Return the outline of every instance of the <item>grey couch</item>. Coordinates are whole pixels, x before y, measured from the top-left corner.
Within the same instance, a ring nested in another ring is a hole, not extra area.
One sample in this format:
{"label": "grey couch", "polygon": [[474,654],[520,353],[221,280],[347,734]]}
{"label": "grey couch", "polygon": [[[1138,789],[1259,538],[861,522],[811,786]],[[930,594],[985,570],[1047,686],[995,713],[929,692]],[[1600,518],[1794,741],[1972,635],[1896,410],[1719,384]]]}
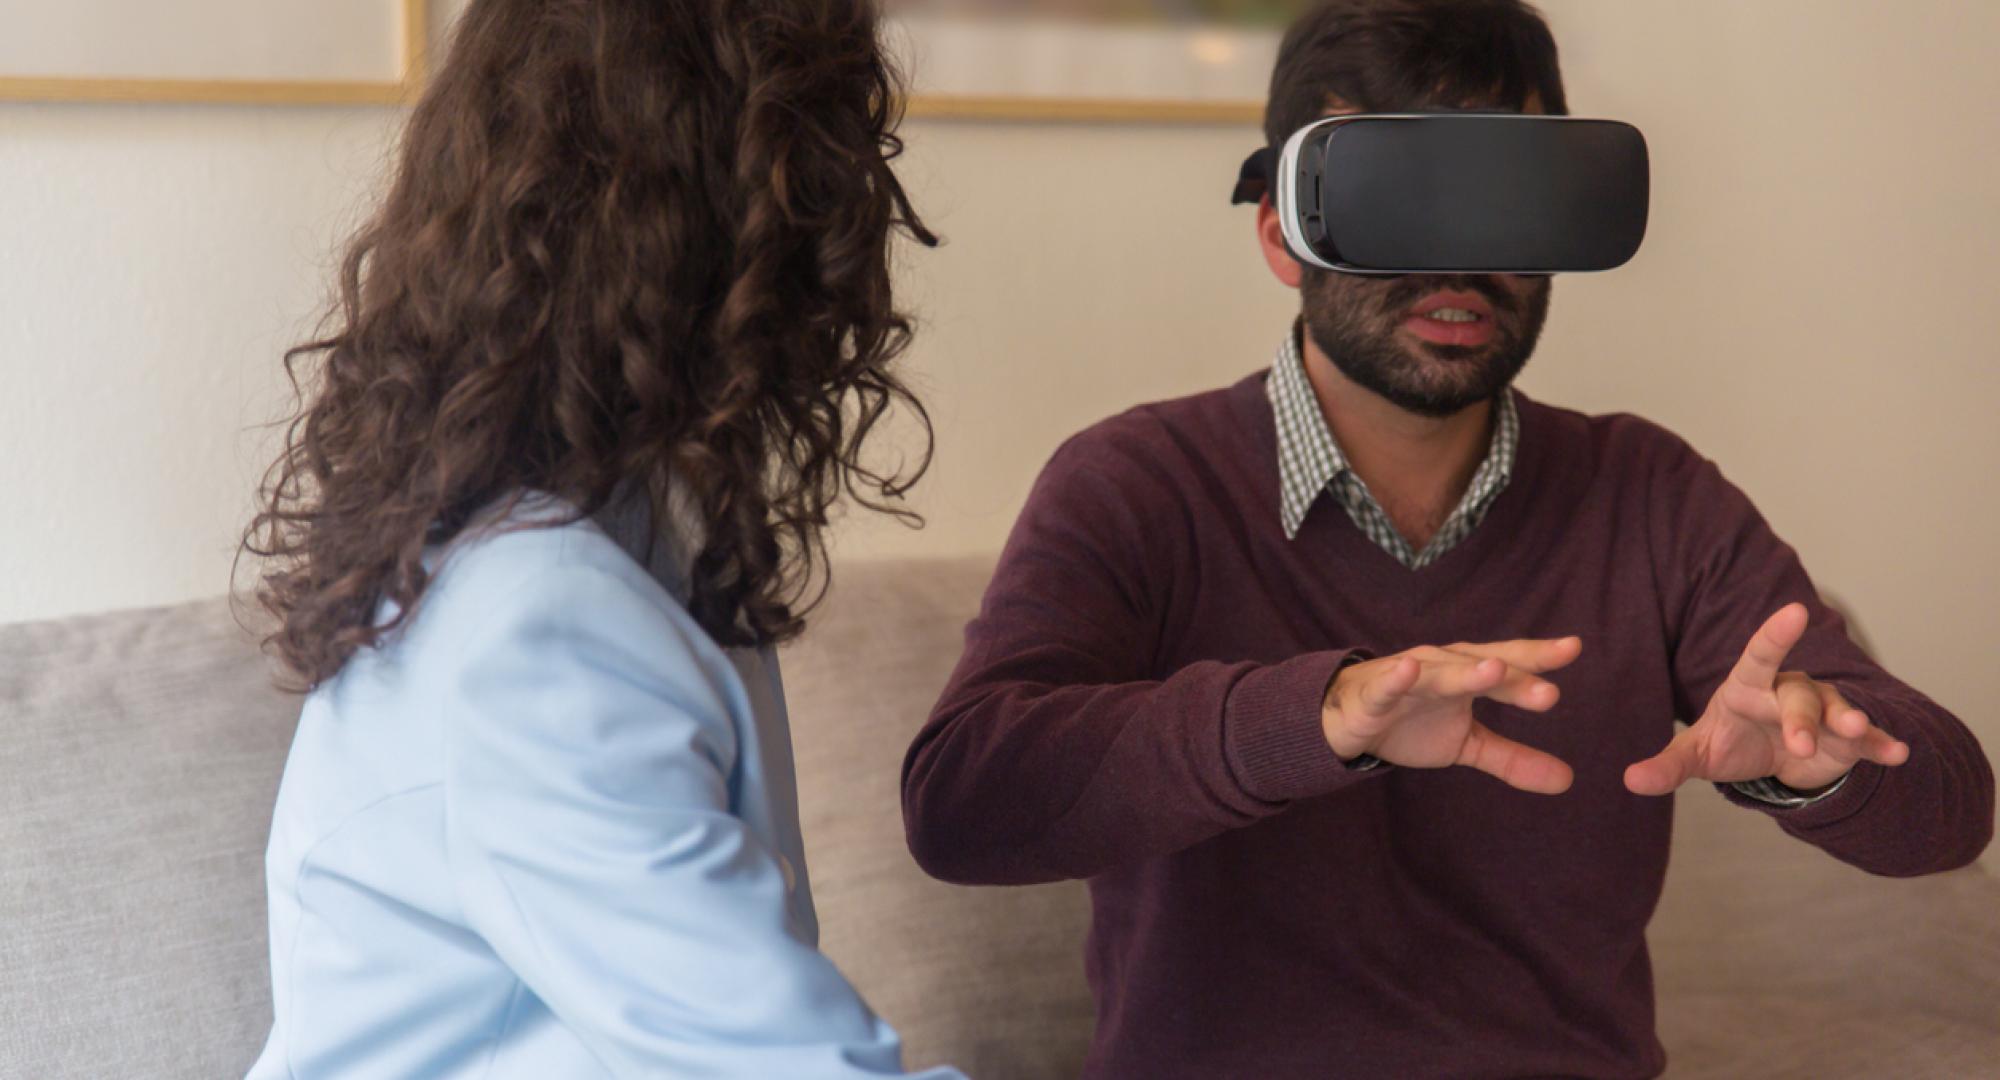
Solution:
{"label": "grey couch", "polygon": [[[267,669],[219,600],[174,608],[0,628],[0,1068],[0,1077],[45,1080],[238,1076],[256,1054],[268,1022],[261,862],[267,819],[298,702],[270,688]],[[912,1064],[951,1060],[984,1080],[1074,1076],[1093,1023],[1079,955],[1088,917],[1082,885],[964,890],[926,880],[903,850],[896,789],[901,753],[953,663],[989,564],[970,561],[844,565],[829,608],[784,662],[797,739],[806,833],[827,949],[907,1039]],[[1694,788],[1679,799],[1673,870],[1653,932],[1661,1028],[1677,1077],[2000,1077],[2000,886],[1977,868],[1910,882],[1868,878],[1783,837],[1768,821]]]}

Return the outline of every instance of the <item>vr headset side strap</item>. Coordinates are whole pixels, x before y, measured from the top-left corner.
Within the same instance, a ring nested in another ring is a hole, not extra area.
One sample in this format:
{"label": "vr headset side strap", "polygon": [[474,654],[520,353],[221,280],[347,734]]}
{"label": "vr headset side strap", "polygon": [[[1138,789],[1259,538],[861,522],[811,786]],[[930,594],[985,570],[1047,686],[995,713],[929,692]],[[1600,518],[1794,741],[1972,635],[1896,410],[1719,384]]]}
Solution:
{"label": "vr headset side strap", "polygon": [[1242,164],[1231,198],[1231,205],[1254,204],[1271,192],[1271,182],[1279,152],[1277,148],[1267,146],[1252,153]]}

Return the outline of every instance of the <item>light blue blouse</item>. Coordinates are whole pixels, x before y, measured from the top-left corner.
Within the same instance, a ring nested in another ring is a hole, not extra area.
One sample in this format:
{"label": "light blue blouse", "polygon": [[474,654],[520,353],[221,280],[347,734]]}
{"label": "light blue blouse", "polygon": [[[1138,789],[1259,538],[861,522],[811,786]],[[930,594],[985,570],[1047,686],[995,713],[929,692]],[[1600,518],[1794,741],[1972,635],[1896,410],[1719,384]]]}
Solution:
{"label": "light blue blouse", "polygon": [[[901,1076],[899,1042],[816,947],[817,928],[802,851],[788,723],[775,659],[767,651],[719,649],[683,608],[685,556],[669,536],[655,538],[641,511],[556,527],[481,529],[431,558],[436,573],[406,631],[358,655],[307,699],[281,787],[267,859],[275,1027],[251,1078],[741,1077],[774,1080]],[[512,512],[510,526],[560,512],[554,501],[537,497]]]}

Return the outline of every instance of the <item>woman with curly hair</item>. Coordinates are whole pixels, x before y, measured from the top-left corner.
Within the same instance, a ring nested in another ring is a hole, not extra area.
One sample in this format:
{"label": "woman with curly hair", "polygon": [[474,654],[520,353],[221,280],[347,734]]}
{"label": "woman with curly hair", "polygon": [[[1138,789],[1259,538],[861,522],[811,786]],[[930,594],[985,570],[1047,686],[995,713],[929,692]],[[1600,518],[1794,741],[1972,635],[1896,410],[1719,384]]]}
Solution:
{"label": "woman with curly hair", "polygon": [[875,1076],[900,1073],[898,1042],[815,947],[817,931],[801,847],[788,724],[772,646],[798,633],[824,576],[826,515],[842,493],[894,513],[907,480],[864,465],[861,443],[897,402],[920,409],[891,369],[910,332],[892,301],[888,250],[897,231],[933,244],[892,172],[900,97],[868,0],[472,0],[441,69],[411,116],[390,191],[345,258],[328,333],[286,357],[302,398],[244,549],[268,561],[257,595],[276,623],[268,644],[307,692],[267,851],[275,1026],[252,1077]]}

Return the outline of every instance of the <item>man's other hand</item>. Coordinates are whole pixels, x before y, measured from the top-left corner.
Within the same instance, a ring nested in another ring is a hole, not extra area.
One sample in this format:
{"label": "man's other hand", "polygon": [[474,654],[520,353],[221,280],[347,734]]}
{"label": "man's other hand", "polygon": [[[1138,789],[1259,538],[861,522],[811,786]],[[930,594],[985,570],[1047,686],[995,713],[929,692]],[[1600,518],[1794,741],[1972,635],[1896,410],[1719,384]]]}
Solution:
{"label": "man's other hand", "polygon": [[1830,684],[1816,681],[1801,672],[1780,670],[1786,658],[1804,634],[1809,616],[1804,604],[1793,603],[1778,611],[1758,630],[1698,721],[1677,734],[1660,754],[1629,766],[1624,777],[1627,788],[1640,795],[1664,795],[1692,778],[1724,783],[1772,777],[1790,789],[1809,794],[1832,785],[1863,758],[1890,767],[1908,760],[1909,747],[1878,728]]}
{"label": "man's other hand", "polygon": [[1541,675],[1572,663],[1582,651],[1581,639],[1569,637],[1551,640],[1528,639],[1491,643],[1415,648],[1386,658],[1354,664],[1340,671],[1324,699],[1322,721],[1328,744],[1344,761],[1367,754],[1393,764],[1417,768],[1472,767],[1488,773],[1521,790],[1547,795],[1567,791],[1574,777],[1570,766],[1555,757],[1494,733],[1474,718],[1472,704],[1480,697],[1532,712],[1546,712],[1559,701],[1559,689]]}

